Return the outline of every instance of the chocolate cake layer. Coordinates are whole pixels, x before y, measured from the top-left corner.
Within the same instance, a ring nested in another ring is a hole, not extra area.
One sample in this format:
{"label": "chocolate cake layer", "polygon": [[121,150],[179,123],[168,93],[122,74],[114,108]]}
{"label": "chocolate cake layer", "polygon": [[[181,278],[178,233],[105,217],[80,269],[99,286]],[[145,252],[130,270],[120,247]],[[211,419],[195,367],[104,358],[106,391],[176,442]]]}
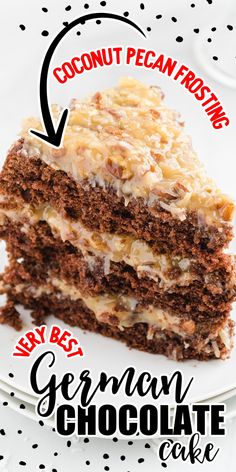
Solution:
{"label": "chocolate cake layer", "polygon": [[109,271],[104,265],[104,259],[90,256],[89,259],[85,259],[80,251],[69,242],[63,242],[53,235],[47,223],[41,222],[29,227],[22,232],[22,225],[6,220],[4,225],[0,229],[0,236],[7,241],[7,250],[15,260],[15,270],[27,278],[30,273],[33,277],[37,274],[37,279],[41,284],[45,283],[49,272],[55,277],[63,280],[79,288],[81,292],[93,296],[105,293],[121,293],[135,297],[144,306],[153,305],[163,307],[167,306],[171,309],[178,312],[179,316],[189,317],[190,312],[193,319],[218,317],[220,313],[229,311],[230,303],[234,300],[236,290],[235,283],[234,262],[230,256],[222,255],[211,260],[212,267],[210,271],[210,264],[207,268],[200,264],[195,267],[197,279],[185,286],[174,285],[165,290],[159,283],[144,277],[138,277],[134,269],[123,263],[109,263]]}
{"label": "chocolate cake layer", "polygon": [[[230,346],[225,344],[220,336],[214,337],[211,333],[212,326],[208,325],[208,330],[202,333],[198,332],[195,336],[186,337],[184,338],[170,331],[161,329],[156,329],[151,340],[148,337],[148,327],[146,323],[137,323],[131,327],[128,327],[122,330],[117,326],[115,320],[113,325],[103,322],[99,322],[91,311],[80,301],[73,301],[69,298],[64,298],[58,293],[48,295],[44,294],[36,298],[30,296],[26,289],[17,293],[14,289],[9,295],[10,299],[16,303],[20,303],[33,310],[33,316],[36,322],[43,323],[43,317],[52,314],[66,323],[72,326],[78,326],[83,329],[96,332],[106,336],[111,337],[124,342],[130,347],[156,354],[163,354],[175,360],[193,359],[206,360],[214,358],[224,358],[228,357]],[[226,317],[224,324],[230,338],[232,338],[233,332],[233,322]]]}
{"label": "chocolate cake layer", "polygon": [[0,177],[1,192],[10,196],[15,196],[23,202],[30,203],[36,206],[46,203],[57,209],[61,215],[76,221],[80,221],[89,228],[103,232],[113,232],[130,234],[147,241],[160,252],[171,252],[179,254],[189,254],[198,255],[199,259],[204,258],[204,253],[209,254],[221,249],[228,244],[232,237],[232,229],[230,223],[224,223],[216,225],[208,224],[193,211],[187,212],[187,217],[182,221],[174,217],[156,202],[153,206],[147,206],[142,198],[132,199],[126,206],[124,198],[119,196],[110,188],[105,189],[90,186],[89,181],[77,182],[63,171],[54,169],[43,162],[40,158],[27,156],[23,147],[23,140],[19,140],[9,153]]}

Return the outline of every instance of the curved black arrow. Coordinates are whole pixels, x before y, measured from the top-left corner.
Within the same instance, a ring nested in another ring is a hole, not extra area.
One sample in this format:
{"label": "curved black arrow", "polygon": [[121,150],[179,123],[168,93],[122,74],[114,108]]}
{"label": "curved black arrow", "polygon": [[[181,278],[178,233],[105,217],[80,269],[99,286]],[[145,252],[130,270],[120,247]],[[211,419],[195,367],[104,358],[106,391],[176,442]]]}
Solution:
{"label": "curved black arrow", "polygon": [[56,147],[60,146],[69,111],[69,109],[64,109],[59,120],[59,124],[56,130],[55,130],[50,111],[49,105],[48,103],[47,86],[48,73],[51,59],[57,46],[63,37],[75,26],[79,24],[82,24],[86,21],[99,18],[109,18],[121,21],[126,23],[138,30],[145,38],[146,36],[140,27],[130,20],[129,19],[113,13],[90,13],[74,20],[59,32],[49,47],[44,59],[40,77],[40,100],[41,112],[45,128],[46,134],[41,133],[36,130],[29,130],[30,134],[32,134]]}

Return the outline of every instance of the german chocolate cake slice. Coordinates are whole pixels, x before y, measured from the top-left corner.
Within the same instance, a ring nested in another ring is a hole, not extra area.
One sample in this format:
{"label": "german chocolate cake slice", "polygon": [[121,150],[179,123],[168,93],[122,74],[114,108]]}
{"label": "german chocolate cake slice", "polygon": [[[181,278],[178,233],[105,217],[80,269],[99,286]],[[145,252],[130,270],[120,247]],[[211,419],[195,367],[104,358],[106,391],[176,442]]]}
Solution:
{"label": "german chocolate cake slice", "polygon": [[[0,321],[13,324],[18,315],[13,305],[19,303],[31,309],[35,322],[41,323],[47,314],[53,314],[67,323],[124,341],[130,346],[149,352],[163,354],[177,360],[193,358],[200,359],[227,358],[231,350],[233,337],[233,322],[230,317],[231,305],[235,297],[235,257],[223,252],[232,238],[233,202],[221,192],[207,175],[192,148],[191,141],[185,134],[178,114],[165,106],[160,88],[153,86],[149,87],[131,78],[121,79],[118,87],[99,93],[84,101],[73,100],[63,142],[60,148],[55,148],[29,134],[29,129],[40,129],[40,121],[33,119],[27,120],[20,138],[10,150],[0,176],[0,190],[1,238],[5,240],[10,262],[2,277],[2,290],[8,294],[8,307],[1,310]],[[60,114],[60,107],[53,107],[55,121]]]}

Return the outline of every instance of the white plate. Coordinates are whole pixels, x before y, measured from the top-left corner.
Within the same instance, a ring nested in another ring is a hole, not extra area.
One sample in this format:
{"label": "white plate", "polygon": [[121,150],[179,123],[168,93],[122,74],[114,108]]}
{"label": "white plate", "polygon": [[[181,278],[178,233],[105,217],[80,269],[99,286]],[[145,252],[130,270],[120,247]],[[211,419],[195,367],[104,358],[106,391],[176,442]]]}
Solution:
{"label": "white plate", "polygon": [[[24,402],[24,409],[21,408],[22,404],[22,400],[16,397],[9,397],[9,394],[4,391],[0,389],[0,400],[3,402],[7,402],[9,407],[15,411],[35,421],[39,421],[39,417],[36,414],[34,405],[25,401]],[[230,399],[224,401],[226,408],[225,421],[227,421],[235,417],[236,417],[236,394]],[[43,419],[43,423],[49,427],[54,428],[55,424],[54,423],[54,416]],[[143,439],[143,436],[139,436],[131,439]],[[125,439],[117,433],[116,436],[120,439]],[[209,402],[209,404],[216,403],[215,401]],[[96,437],[102,437],[99,433]]]}
{"label": "white plate", "polygon": [[[41,382],[46,383],[52,371],[57,373],[59,381],[65,372],[72,371],[76,377],[83,369],[89,369],[94,382],[98,381],[100,372],[104,371],[109,375],[121,376],[122,372],[129,366],[135,366],[137,375],[144,371],[148,371],[154,376],[159,377],[164,374],[170,375],[176,370],[181,370],[183,374],[185,385],[193,375],[194,379],[186,399],[189,403],[200,401],[219,395],[236,387],[236,374],[235,370],[236,356],[236,349],[233,350],[231,358],[225,361],[215,360],[209,362],[189,361],[181,363],[170,360],[162,356],[150,354],[128,349],[124,344],[93,333],[86,333],[77,328],[72,328],[73,334],[78,337],[86,354],[84,358],[73,358],[68,360],[58,347],[53,348],[57,358],[55,369],[48,372],[47,368],[43,369],[40,376]],[[29,372],[33,362],[45,348],[40,346],[35,350],[30,358],[13,358],[11,355],[14,345],[21,334],[6,326],[1,326],[0,333],[0,352],[1,366],[0,379],[13,387],[31,396],[34,395],[29,382]],[[128,399],[122,389],[115,397],[108,388],[105,393],[98,393],[94,398],[96,404],[111,403],[118,407]],[[150,396],[142,397],[136,395],[129,398],[129,402],[140,405],[152,400]],[[173,388],[168,397],[162,395],[158,401],[174,405],[175,401]],[[29,316],[23,309],[24,327],[23,333],[32,326]],[[48,320],[48,326],[59,321],[51,316]],[[9,377],[9,373],[14,373],[14,378]],[[48,349],[52,351],[52,345],[48,345]],[[61,321],[59,326],[66,327]],[[74,399],[79,401],[79,396]]]}

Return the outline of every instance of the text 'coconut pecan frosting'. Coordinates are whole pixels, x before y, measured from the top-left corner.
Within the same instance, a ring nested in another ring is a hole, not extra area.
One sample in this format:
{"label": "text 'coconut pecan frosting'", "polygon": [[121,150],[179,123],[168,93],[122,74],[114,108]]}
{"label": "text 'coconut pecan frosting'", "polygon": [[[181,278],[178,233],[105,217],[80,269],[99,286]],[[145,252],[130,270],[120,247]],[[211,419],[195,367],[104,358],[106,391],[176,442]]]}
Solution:
{"label": "text 'coconut pecan frosting'", "polygon": [[[20,138],[9,151],[0,178],[0,233],[6,244],[10,262],[2,276],[1,288],[8,296],[8,302],[1,311],[0,321],[20,328],[21,324],[15,304],[19,303],[32,310],[32,316],[37,324],[43,322],[47,314],[53,314],[67,323],[124,341],[130,346],[149,352],[163,354],[174,359],[195,359],[225,358],[229,356],[233,342],[233,322],[230,317],[231,305],[235,298],[235,256],[223,252],[232,238],[232,222],[234,205],[231,199],[223,195],[206,173],[193,150],[190,139],[185,135],[178,114],[165,106],[161,90],[155,86],[147,86],[131,78],[123,78],[116,88],[97,93],[85,101],[73,100],[62,146],[57,149],[29,135],[28,130],[32,128],[42,129],[39,120],[30,118],[26,121]],[[61,110],[56,105],[53,110],[55,121]]]}

